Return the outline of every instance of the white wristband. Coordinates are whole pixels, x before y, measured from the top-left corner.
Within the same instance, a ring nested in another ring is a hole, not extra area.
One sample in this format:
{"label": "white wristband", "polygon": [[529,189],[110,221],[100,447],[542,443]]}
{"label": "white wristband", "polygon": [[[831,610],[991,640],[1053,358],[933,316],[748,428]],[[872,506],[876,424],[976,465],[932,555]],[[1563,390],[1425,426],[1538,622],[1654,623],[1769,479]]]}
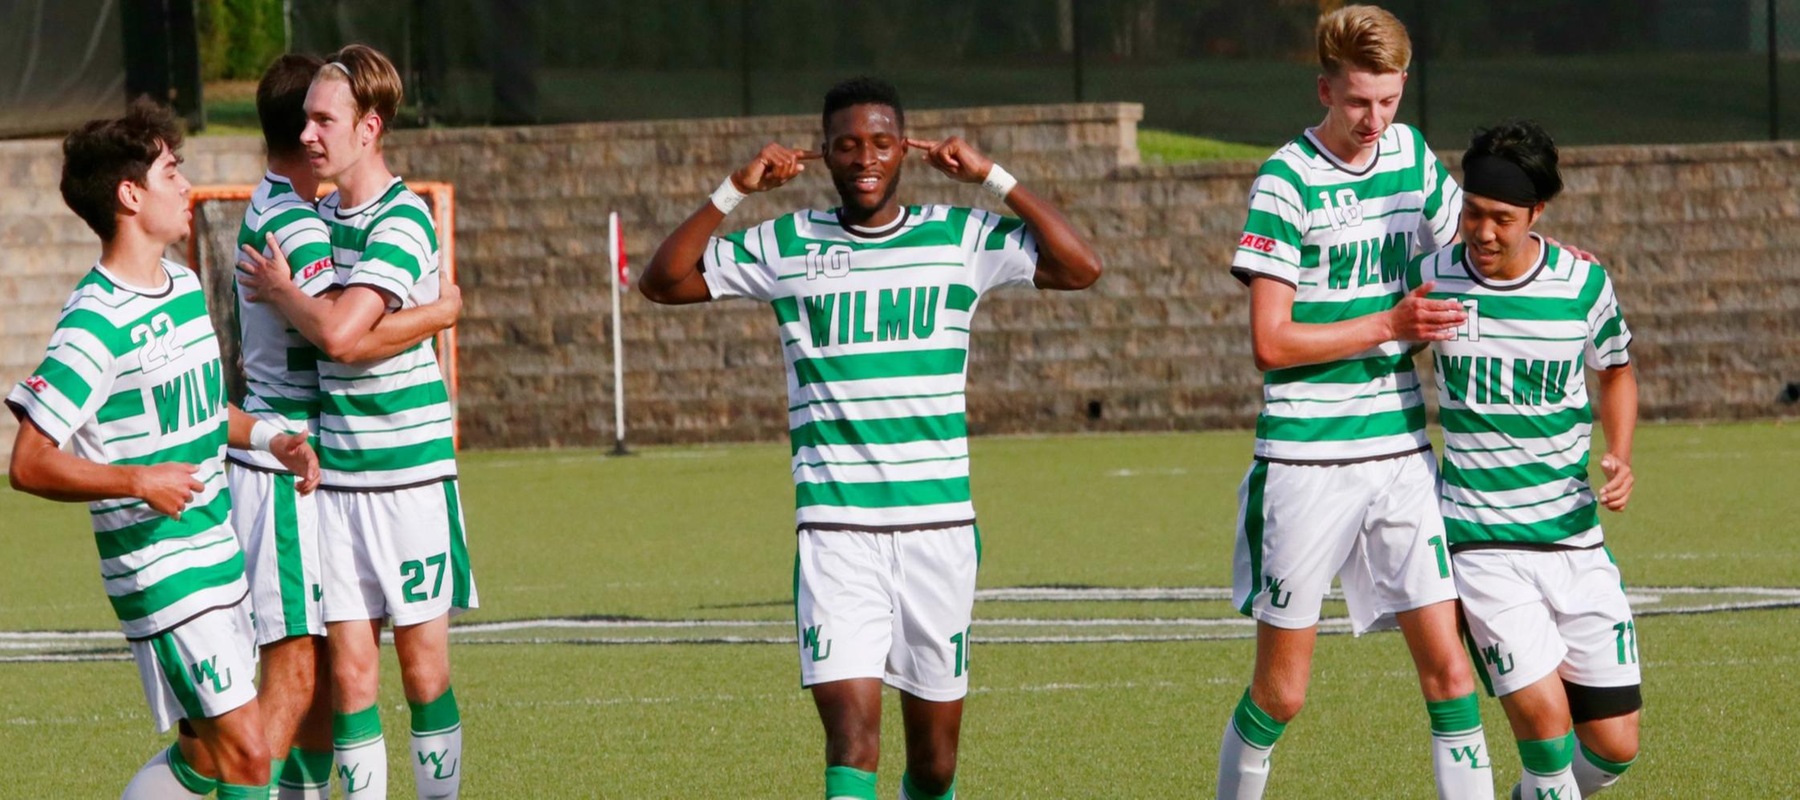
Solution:
{"label": "white wristband", "polygon": [[998,199],[1004,200],[1010,191],[1017,186],[1018,180],[997,163],[994,163],[982,184],[983,188],[992,194]]}
{"label": "white wristband", "polygon": [[724,214],[728,215],[749,195],[737,189],[732,179],[728,176],[716,190],[711,195],[711,202]]}
{"label": "white wristband", "polygon": [[266,421],[258,420],[254,424],[250,433],[250,448],[256,451],[269,452],[273,438],[284,433],[282,429],[275,425]]}

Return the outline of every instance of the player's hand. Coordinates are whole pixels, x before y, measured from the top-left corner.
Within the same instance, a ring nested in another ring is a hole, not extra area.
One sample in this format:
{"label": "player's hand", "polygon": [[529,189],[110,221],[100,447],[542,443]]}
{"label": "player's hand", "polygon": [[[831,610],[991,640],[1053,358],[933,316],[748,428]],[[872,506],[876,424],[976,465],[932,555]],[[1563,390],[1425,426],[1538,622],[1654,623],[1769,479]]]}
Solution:
{"label": "player's hand", "polygon": [[191,502],[197,493],[204,490],[205,486],[194,478],[198,470],[197,465],[169,462],[140,467],[134,474],[133,495],[145,501],[152,509],[173,519],[179,520],[183,511]]}
{"label": "player's hand", "polygon": [[434,315],[440,329],[453,327],[459,318],[462,308],[462,294],[460,288],[454,284],[446,281],[441,283],[439,289],[439,298],[428,305],[434,310]]}
{"label": "player's hand", "polygon": [[1599,500],[1604,507],[1615,512],[1622,512],[1629,501],[1634,483],[1633,473],[1628,461],[1611,454],[1602,456],[1601,467],[1608,481],[1599,491]]}
{"label": "player's hand", "polygon": [[1436,284],[1428,282],[1406,295],[1389,313],[1392,340],[1425,342],[1434,341],[1447,341],[1456,338],[1456,329],[1466,322],[1467,314],[1461,304],[1453,300],[1433,299],[1427,297]]}
{"label": "player's hand", "polygon": [[285,255],[277,244],[275,235],[271,233],[267,237],[271,256],[266,256],[249,245],[240,245],[240,257],[237,264],[240,283],[246,291],[245,299],[251,302],[262,302],[271,294],[293,287],[290,266]]}
{"label": "player's hand", "polygon": [[952,136],[940,141],[906,138],[905,143],[907,147],[924,151],[924,159],[935,168],[957,181],[967,183],[979,183],[985,180],[995,162],[961,137]]}
{"label": "player's hand", "polygon": [[297,477],[296,486],[301,495],[310,494],[317,486],[320,480],[320,470],[315,452],[307,442],[308,432],[304,430],[297,432],[280,434],[270,440],[270,453],[286,468]]}
{"label": "player's hand", "polygon": [[1545,241],[1550,244],[1568,252],[1580,259],[1592,263],[1599,263],[1597,256],[1578,247],[1567,244],[1546,236]]}
{"label": "player's hand", "polygon": [[790,181],[805,169],[804,161],[821,158],[821,153],[770,143],[753,159],[730,176],[737,189],[746,193],[765,192],[779,187]]}

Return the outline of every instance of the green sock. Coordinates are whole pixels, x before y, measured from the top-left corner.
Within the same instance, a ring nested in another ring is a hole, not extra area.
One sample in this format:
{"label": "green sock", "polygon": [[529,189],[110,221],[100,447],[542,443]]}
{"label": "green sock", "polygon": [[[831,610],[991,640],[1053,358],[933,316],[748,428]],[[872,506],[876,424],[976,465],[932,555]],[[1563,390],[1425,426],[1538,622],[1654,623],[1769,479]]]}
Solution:
{"label": "green sock", "polygon": [[216,797],[220,800],[267,800],[271,797],[269,785],[256,786],[248,786],[220,783],[217,788]]}
{"label": "green sock", "polygon": [[329,784],[334,757],[331,751],[314,752],[295,747],[290,750],[278,779],[281,785],[297,789],[305,789],[325,787]]}
{"label": "green sock", "polygon": [[183,757],[178,744],[169,746],[167,758],[172,772],[182,787],[202,796],[212,792],[218,785],[217,780],[200,775]]}
{"label": "green sock", "polygon": [[1233,717],[1233,724],[1238,733],[1247,743],[1264,750],[1271,749],[1285,731],[1286,724],[1275,720],[1252,701],[1249,690],[1246,689],[1235,709]]}
{"label": "green sock", "polygon": [[1521,740],[1517,743],[1523,768],[1539,775],[1554,775],[1571,769],[1575,748],[1575,739],[1572,731],[1564,736],[1541,740]]}
{"label": "green sock", "polygon": [[1465,697],[1439,701],[1426,701],[1431,730],[1434,735],[1448,735],[1462,733],[1482,727],[1477,696],[1472,692]]}
{"label": "green sock", "polygon": [[908,800],[952,800],[955,796],[955,782],[953,777],[949,787],[941,794],[931,794],[923,791],[917,787],[909,773],[903,773],[902,782],[904,797]]}
{"label": "green sock", "polygon": [[830,766],[825,769],[825,800],[833,800],[837,798],[850,798],[854,800],[877,800],[877,773],[864,771],[846,766]]}

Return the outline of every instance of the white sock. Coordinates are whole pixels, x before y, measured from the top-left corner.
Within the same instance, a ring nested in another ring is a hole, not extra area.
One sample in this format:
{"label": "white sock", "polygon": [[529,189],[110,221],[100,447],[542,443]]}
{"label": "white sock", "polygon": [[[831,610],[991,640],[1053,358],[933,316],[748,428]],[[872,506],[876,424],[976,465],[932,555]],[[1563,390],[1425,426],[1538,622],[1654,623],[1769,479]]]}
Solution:
{"label": "white sock", "polygon": [[336,774],[346,797],[355,800],[366,798],[385,798],[388,772],[387,757],[377,707],[371,706],[361,711],[348,714],[334,714],[334,756],[336,763]]}
{"label": "white sock", "polygon": [[452,800],[458,797],[462,775],[462,730],[459,712],[453,691],[448,689],[436,699],[424,704],[411,704],[411,757],[418,797],[422,800]]}
{"label": "white sock", "polygon": [[1432,757],[1438,795],[1442,800],[1494,800],[1493,776],[1483,729],[1477,728],[1473,731],[1448,735],[1432,734]]}
{"label": "white sock", "polygon": [[1253,703],[1246,689],[1225,728],[1221,744],[1217,776],[1217,800],[1261,800],[1270,773],[1270,762],[1273,746],[1285,729],[1285,723],[1278,722]]}
{"label": "white sock", "polygon": [[1573,761],[1572,770],[1583,797],[1590,797],[1617,782],[1624,772],[1635,760],[1622,763],[1606,762],[1581,744]]}
{"label": "white sock", "polygon": [[1543,740],[1518,742],[1522,765],[1521,780],[1517,791],[1524,800],[1580,800],[1581,794],[1574,777],[1572,766],[1575,744],[1575,738],[1571,732],[1561,737]]}
{"label": "white sock", "polygon": [[1432,761],[1438,796],[1443,800],[1493,800],[1494,792],[1491,762],[1480,720],[1478,698],[1472,692],[1464,697],[1441,701],[1426,701],[1432,735]]}
{"label": "white sock", "polygon": [[[176,764],[172,764],[170,754],[175,747],[160,751],[140,768],[124,790],[120,800],[198,800],[211,792],[214,781],[201,777],[180,761],[179,751],[175,751]],[[188,784],[204,781],[204,791],[198,792]],[[177,770],[184,772],[183,777],[178,777]]]}

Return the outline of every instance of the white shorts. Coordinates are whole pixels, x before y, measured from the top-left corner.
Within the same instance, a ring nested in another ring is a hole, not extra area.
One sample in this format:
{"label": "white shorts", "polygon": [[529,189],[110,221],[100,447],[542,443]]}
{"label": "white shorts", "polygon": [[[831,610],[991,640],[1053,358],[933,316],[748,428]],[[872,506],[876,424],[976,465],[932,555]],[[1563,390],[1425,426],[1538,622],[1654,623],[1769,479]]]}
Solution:
{"label": "white shorts", "polygon": [[129,641],[129,647],[138,668],[140,679],[157,731],[166,731],[182,719],[207,719],[217,717],[251,702],[256,696],[255,684],[258,655],[249,603],[247,599],[232,606],[212,610],[147,639]]}
{"label": "white shorts", "polygon": [[1355,634],[1393,625],[1393,614],[1456,598],[1438,496],[1436,467],[1428,450],[1399,457],[1340,465],[1297,465],[1255,460],[1239,490],[1240,508],[1233,574],[1233,599],[1240,612],[1277,627],[1299,630],[1316,625],[1334,574],[1340,578]]}
{"label": "white shorts", "polygon": [[422,623],[449,613],[477,608],[478,599],[469,561],[456,479],[389,491],[320,491],[321,541],[325,572],[324,617],[327,622],[389,619],[396,628]]}
{"label": "white shorts", "polygon": [[973,525],[952,528],[896,533],[800,530],[795,565],[795,605],[802,687],[846,679],[877,678],[902,691],[928,701],[953,701],[967,695],[971,622],[980,550],[979,533]]}
{"label": "white shorts", "polygon": [[245,555],[246,576],[250,585],[257,646],[264,646],[292,636],[324,635],[321,565],[317,495],[300,495],[295,487],[295,476],[232,464],[227,469],[232,500],[231,523]]}
{"label": "white shorts", "polygon": [[1635,624],[1618,569],[1605,548],[1547,551],[1484,549],[1455,554],[1456,577],[1472,642],[1471,652],[1492,695],[1503,696],[1529,686],[1555,671],[1568,683],[1594,687],[1634,686],[1641,683]]}

